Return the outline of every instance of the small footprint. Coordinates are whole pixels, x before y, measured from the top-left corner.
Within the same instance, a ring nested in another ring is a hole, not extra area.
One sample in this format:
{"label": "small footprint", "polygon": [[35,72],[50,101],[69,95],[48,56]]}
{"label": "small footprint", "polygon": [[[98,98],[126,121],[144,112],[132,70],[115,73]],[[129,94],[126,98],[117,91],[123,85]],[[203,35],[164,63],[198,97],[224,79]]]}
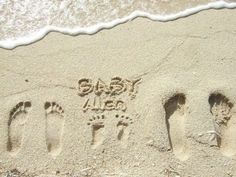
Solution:
{"label": "small footprint", "polygon": [[23,135],[25,129],[25,125],[27,121],[28,120],[27,115],[28,112],[31,107],[31,102],[29,101],[25,101],[27,102],[19,102],[10,112],[8,123],[8,135],[7,150],[15,154],[19,151],[22,143]]}
{"label": "small footprint", "polygon": [[124,146],[126,144],[129,137],[129,133],[130,133],[128,126],[129,128],[129,125],[133,124],[133,120],[128,116],[122,115],[120,116],[118,113],[115,117],[120,120],[118,121],[117,125],[117,129],[118,131],[117,135],[117,139],[118,141],[122,141],[123,143]]}
{"label": "small footprint", "polygon": [[166,114],[166,120],[169,138],[171,149],[172,147],[173,152],[176,156],[178,158],[181,160],[186,160],[188,155],[187,156],[187,151],[185,135],[185,131],[186,111],[186,99],[184,94],[177,94],[172,97],[166,102],[164,106]]}
{"label": "small footprint", "polygon": [[64,126],[64,111],[61,106],[60,106],[55,102],[46,102],[44,105],[46,116],[46,139],[47,149],[50,154],[55,156],[59,154],[61,150],[62,139]]}
{"label": "small footprint", "polygon": [[216,133],[216,137],[217,143],[220,148],[222,153],[227,156],[231,156],[236,154],[236,116],[232,113],[231,109],[233,108],[233,104],[230,102],[228,98],[223,95],[219,93],[214,94],[210,95],[209,99],[210,109],[211,114],[214,116],[214,124]]}
{"label": "small footprint", "polygon": [[104,139],[104,124],[105,116],[103,115],[99,115],[95,116],[92,116],[94,117],[90,118],[88,123],[86,124],[90,126],[91,126],[92,130],[92,135],[91,146],[92,144],[93,148],[95,148],[103,143]]}

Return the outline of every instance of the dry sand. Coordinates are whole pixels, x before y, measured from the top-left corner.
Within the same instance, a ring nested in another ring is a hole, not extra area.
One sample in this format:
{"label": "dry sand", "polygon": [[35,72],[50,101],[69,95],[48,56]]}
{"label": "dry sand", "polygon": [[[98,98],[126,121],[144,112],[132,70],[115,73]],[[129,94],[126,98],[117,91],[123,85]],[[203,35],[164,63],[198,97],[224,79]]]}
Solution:
{"label": "dry sand", "polygon": [[111,29],[101,31],[93,35],[68,36],[56,33],[51,33],[42,40],[31,45],[19,47],[13,50],[0,49],[0,154],[1,176],[34,176],[47,177],[56,176],[129,177],[229,177],[236,176],[236,109],[234,105],[236,100],[236,10],[209,10],[191,16],[167,23],[154,22],[147,19],[139,18]]}

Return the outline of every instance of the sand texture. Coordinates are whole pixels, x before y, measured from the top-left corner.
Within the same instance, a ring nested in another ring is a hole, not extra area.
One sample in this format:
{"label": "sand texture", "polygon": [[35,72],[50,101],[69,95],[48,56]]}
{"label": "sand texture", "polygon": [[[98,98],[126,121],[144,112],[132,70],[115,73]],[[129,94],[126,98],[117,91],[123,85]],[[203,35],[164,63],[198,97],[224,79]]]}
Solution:
{"label": "sand texture", "polygon": [[24,176],[53,177],[182,177],[231,177],[236,176],[236,22],[236,10],[208,10],[188,17],[169,22],[154,22],[144,18],[139,18],[108,30],[103,30],[93,35],[69,36],[52,32],[42,40],[30,45],[18,47],[13,50],[0,49],[0,168],[1,176],[13,177]]}

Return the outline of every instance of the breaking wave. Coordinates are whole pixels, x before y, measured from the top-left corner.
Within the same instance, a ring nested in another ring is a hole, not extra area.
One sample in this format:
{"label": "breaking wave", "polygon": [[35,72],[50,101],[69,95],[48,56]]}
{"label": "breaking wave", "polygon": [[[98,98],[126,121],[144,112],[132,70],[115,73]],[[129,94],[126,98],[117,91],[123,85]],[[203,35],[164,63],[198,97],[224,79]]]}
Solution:
{"label": "breaking wave", "polygon": [[173,20],[193,14],[203,10],[211,9],[232,8],[236,8],[236,1],[234,0],[223,1],[211,0],[154,0],[103,0],[99,1],[93,0],[24,0],[0,0],[0,47],[8,49],[14,48],[18,46],[32,43],[42,38],[51,31],[55,31],[71,35],[84,34],[92,34],[104,28],[111,28],[116,25],[133,19],[137,17],[145,17],[159,21],[166,21]]}

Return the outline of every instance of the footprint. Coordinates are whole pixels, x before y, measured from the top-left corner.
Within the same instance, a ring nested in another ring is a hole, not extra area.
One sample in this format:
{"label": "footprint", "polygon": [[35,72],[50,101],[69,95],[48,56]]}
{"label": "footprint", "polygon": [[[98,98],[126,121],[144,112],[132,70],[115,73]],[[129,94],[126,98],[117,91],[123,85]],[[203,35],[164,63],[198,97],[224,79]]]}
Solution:
{"label": "footprint", "polygon": [[50,154],[55,156],[59,154],[61,150],[61,147],[64,124],[64,111],[61,106],[60,106],[55,102],[46,102],[44,106],[46,115],[46,141],[47,149]]}
{"label": "footprint", "polygon": [[130,134],[129,128],[128,130],[129,125],[133,124],[133,120],[128,116],[122,115],[121,116],[118,114],[117,113],[116,118],[120,120],[118,121],[117,125],[117,129],[118,131],[117,135],[117,139],[118,141],[122,141],[123,143],[127,143],[127,141],[129,137],[129,132]]}
{"label": "footprint", "polygon": [[104,122],[105,116],[103,115],[99,115],[95,116],[92,116],[94,117],[90,118],[88,123],[86,124],[90,126],[91,126],[92,130],[92,137],[91,146],[92,144],[93,148],[95,148],[103,143],[104,139]]}
{"label": "footprint", "polygon": [[214,124],[216,133],[216,137],[217,143],[220,148],[222,153],[227,156],[231,156],[236,154],[236,118],[234,114],[232,114],[231,109],[233,108],[233,104],[230,102],[228,98],[223,95],[219,93],[215,93],[210,95],[209,100],[210,107],[210,111],[214,118]]}
{"label": "footprint", "polygon": [[170,145],[174,154],[181,160],[185,160],[188,158],[187,151],[187,146],[185,138],[185,131],[186,111],[186,104],[185,106],[186,99],[184,94],[177,94],[172,97],[166,102],[164,106],[166,114],[166,120]]}
{"label": "footprint", "polygon": [[7,151],[11,152],[15,154],[20,150],[21,146],[26,123],[28,119],[27,114],[29,110],[31,107],[31,102],[29,101],[25,101],[27,102],[19,102],[10,112],[8,123],[8,138],[7,147]]}

